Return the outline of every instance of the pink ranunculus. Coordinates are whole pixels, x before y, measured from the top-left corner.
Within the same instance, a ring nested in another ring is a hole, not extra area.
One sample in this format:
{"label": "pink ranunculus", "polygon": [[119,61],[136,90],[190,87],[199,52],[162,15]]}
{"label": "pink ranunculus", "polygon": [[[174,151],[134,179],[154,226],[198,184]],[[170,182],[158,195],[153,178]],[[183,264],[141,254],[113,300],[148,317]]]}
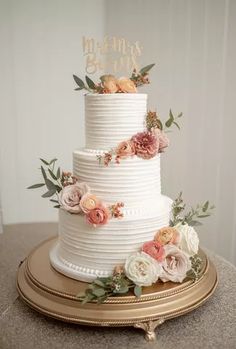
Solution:
{"label": "pink ranunculus", "polygon": [[103,225],[107,223],[110,217],[110,212],[108,208],[102,205],[100,205],[100,206],[93,209],[86,214],[86,219],[87,223],[91,224],[95,226],[99,225]]}
{"label": "pink ranunculus", "polygon": [[135,153],[135,148],[134,144],[131,140],[127,140],[120,143],[115,150],[116,156],[120,158],[125,158],[131,156],[133,156]]}
{"label": "pink ranunculus", "polygon": [[90,191],[90,189],[87,184],[77,182],[76,184],[70,185],[65,186],[60,192],[58,197],[61,208],[71,213],[80,213],[81,209],[79,204],[81,199],[84,194]]}
{"label": "pink ranunculus", "polygon": [[183,282],[183,281],[186,276],[188,270],[191,269],[191,262],[189,256],[182,251],[177,247],[176,246],[171,244],[168,244],[164,246],[164,248],[166,257],[165,258],[162,265],[163,269],[163,272],[161,276],[161,280],[164,282],[170,281],[175,282],[179,282],[179,283]]}
{"label": "pink ranunculus", "polygon": [[146,253],[159,262],[161,262],[164,260],[165,256],[165,251],[163,247],[159,242],[155,241],[149,241],[145,243],[144,244],[142,247],[142,251]]}
{"label": "pink ranunculus", "polygon": [[159,145],[159,141],[155,134],[151,132],[143,131],[145,132],[142,132],[138,133],[131,138],[131,140],[134,144],[135,148],[135,152],[137,156],[142,158],[144,159],[148,159],[152,158],[158,153]]}
{"label": "pink ranunculus", "polygon": [[160,153],[164,152],[164,149],[168,147],[170,142],[168,137],[167,136],[163,131],[158,128],[155,128],[154,131],[153,131],[159,141],[159,151]]}

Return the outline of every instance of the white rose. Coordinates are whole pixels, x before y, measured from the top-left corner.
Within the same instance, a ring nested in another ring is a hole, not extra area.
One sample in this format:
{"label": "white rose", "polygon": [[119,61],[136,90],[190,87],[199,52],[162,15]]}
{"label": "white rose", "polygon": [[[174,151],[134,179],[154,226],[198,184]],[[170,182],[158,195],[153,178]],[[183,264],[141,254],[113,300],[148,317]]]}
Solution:
{"label": "white rose", "polygon": [[191,262],[189,256],[177,247],[176,246],[171,244],[168,244],[164,246],[166,257],[163,263],[162,268],[163,266],[163,271],[161,276],[161,280],[164,282],[170,281],[175,282],[182,282],[186,276],[187,271],[191,268]]}
{"label": "white rose", "polygon": [[125,264],[125,270],[126,276],[136,284],[136,285],[141,286],[149,286],[156,282],[161,274],[162,272],[162,268],[160,264],[154,259],[144,252],[138,252],[135,254],[133,254],[128,257]]}
{"label": "white rose", "polygon": [[180,247],[183,251],[192,256],[193,255],[198,253],[199,241],[198,235],[194,229],[194,228],[190,226],[187,224],[180,224],[182,225],[178,225],[175,227],[180,234],[179,249]]}
{"label": "white rose", "polygon": [[62,189],[58,196],[60,206],[65,210],[71,213],[79,213],[81,212],[80,203],[82,196],[90,191],[90,189],[87,184],[83,183],[75,183],[77,184],[67,186]]}

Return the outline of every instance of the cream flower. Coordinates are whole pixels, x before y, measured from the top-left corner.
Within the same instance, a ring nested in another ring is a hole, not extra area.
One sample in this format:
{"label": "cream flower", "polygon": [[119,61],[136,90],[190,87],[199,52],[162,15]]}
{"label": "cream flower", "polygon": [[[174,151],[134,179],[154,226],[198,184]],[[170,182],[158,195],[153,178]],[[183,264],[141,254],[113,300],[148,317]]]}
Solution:
{"label": "cream flower", "polygon": [[87,184],[83,183],[77,183],[73,185],[68,185],[64,187],[61,191],[58,196],[60,206],[65,210],[71,213],[79,213],[81,212],[80,203],[82,196],[90,191],[90,189]]}
{"label": "cream flower", "polygon": [[101,77],[102,80],[102,84],[105,89],[105,92],[108,93],[116,93],[118,90],[117,82],[116,78],[112,75],[105,75]]}
{"label": "cream flower", "polygon": [[171,244],[168,244],[164,246],[166,257],[162,264],[163,271],[161,277],[160,277],[163,282],[171,281],[174,282],[183,282],[183,281],[186,276],[187,272],[191,267],[191,262],[189,256],[177,247],[176,246]]}
{"label": "cream flower", "polygon": [[133,254],[128,257],[125,263],[125,270],[126,276],[136,284],[136,285],[141,286],[149,286],[156,282],[161,274],[162,273],[162,269],[160,264],[154,259],[144,252],[138,252],[135,254]]}
{"label": "cream flower", "polygon": [[135,147],[132,141],[130,140],[126,141],[124,141],[118,144],[117,148],[115,150],[116,156],[120,158],[126,158],[134,155],[135,153]]}
{"label": "cream flower", "polygon": [[137,91],[137,89],[133,81],[125,77],[124,77],[117,79],[117,84],[119,88],[122,92],[129,93],[136,93]]}
{"label": "cream flower", "polygon": [[94,195],[89,193],[85,193],[87,194],[83,195],[80,201],[80,206],[81,210],[85,213],[87,213],[100,205],[101,201]]}
{"label": "cream flower", "polygon": [[179,233],[175,228],[169,226],[159,229],[154,238],[154,240],[163,245],[170,243],[177,245],[179,241]]}
{"label": "cream flower", "polygon": [[198,252],[199,244],[199,240],[198,235],[194,229],[194,228],[190,226],[187,224],[181,224],[174,227],[179,233],[180,235],[179,246],[183,251],[191,256],[197,254]]}

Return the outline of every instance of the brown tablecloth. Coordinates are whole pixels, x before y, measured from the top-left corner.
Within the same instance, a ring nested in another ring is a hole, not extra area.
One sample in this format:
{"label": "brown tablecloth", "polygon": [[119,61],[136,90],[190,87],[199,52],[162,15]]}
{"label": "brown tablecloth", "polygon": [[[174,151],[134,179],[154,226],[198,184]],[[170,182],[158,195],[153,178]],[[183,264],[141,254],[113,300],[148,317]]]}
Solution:
{"label": "brown tablecloth", "polygon": [[28,224],[5,226],[4,234],[0,234],[0,349],[73,349],[87,349],[91,348],[98,349],[118,349],[128,348],[132,349],[147,348],[170,349],[236,349],[236,268],[224,259],[208,251],[208,255],[214,263],[217,269],[219,277],[219,285],[214,295],[202,306],[196,310],[184,316],[167,321],[157,329],[157,343],[147,343],[143,337],[144,333],[140,330],[129,328],[108,328],[79,326],[74,324],[69,324],[48,318],[36,312],[23,303],[18,296],[15,285],[16,274],[19,262],[25,258],[33,247],[43,240],[57,234],[57,225],[52,223],[44,223],[42,224]]}

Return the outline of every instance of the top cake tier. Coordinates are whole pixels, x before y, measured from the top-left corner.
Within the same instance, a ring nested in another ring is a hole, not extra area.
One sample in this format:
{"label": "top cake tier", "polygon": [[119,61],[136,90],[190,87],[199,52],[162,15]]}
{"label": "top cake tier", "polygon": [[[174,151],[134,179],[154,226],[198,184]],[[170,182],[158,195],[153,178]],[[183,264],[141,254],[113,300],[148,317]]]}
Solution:
{"label": "top cake tier", "polygon": [[116,147],[119,143],[132,137],[135,133],[143,131],[145,128],[145,118],[147,110],[147,94],[127,93],[115,93],[113,94],[89,94],[85,96],[85,118],[86,140],[86,148],[90,149],[109,150],[114,147]]}

